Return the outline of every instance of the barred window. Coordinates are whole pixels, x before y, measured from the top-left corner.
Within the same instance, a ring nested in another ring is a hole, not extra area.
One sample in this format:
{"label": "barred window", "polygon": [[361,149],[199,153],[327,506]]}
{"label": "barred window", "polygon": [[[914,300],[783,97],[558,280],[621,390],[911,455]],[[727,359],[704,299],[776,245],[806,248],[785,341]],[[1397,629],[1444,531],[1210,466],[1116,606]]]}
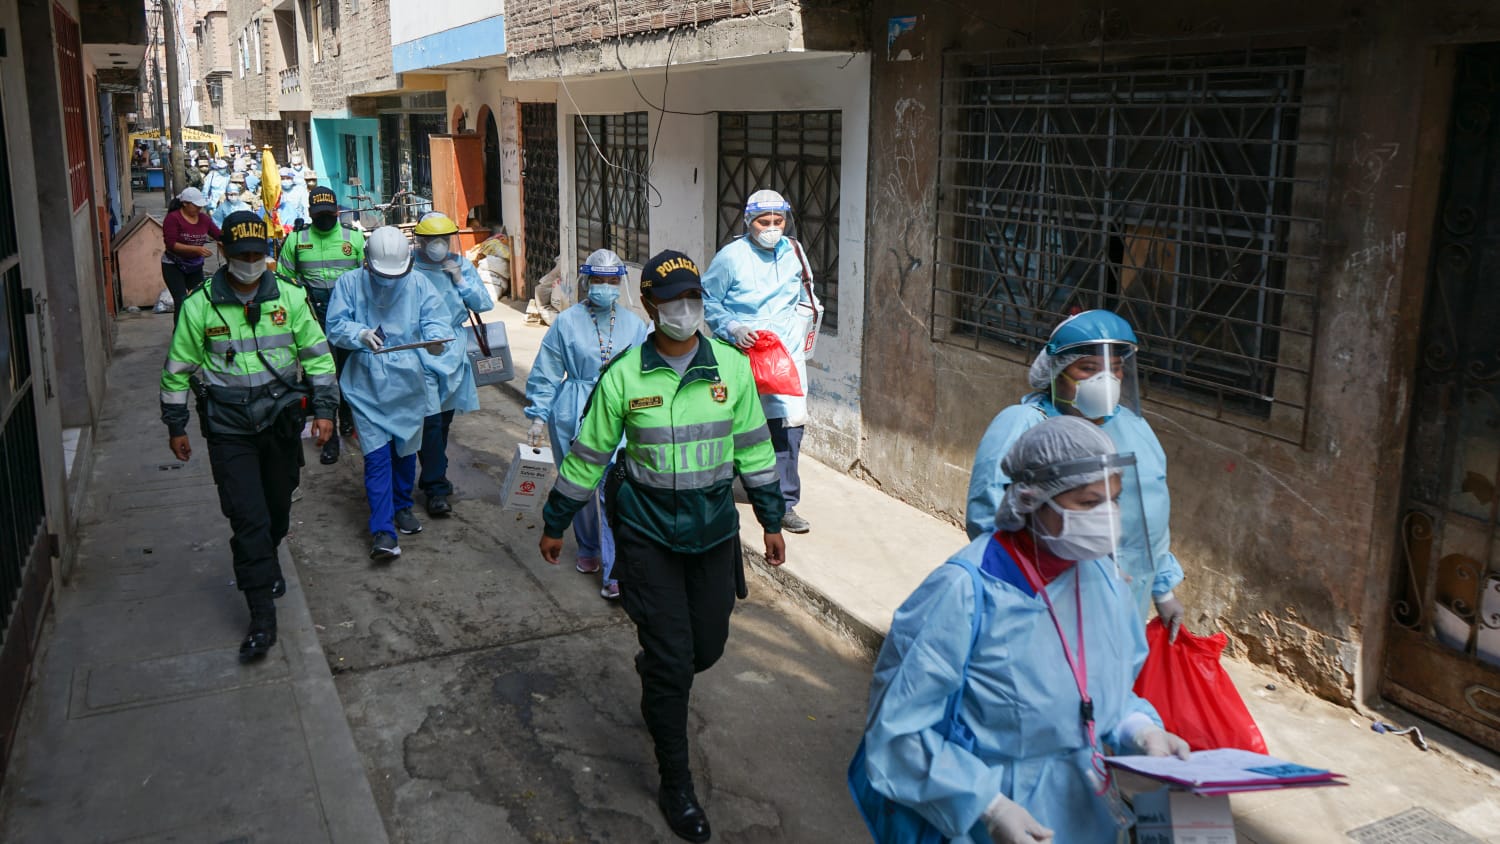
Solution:
{"label": "barred window", "polygon": [[781,193],[792,206],[792,228],[788,233],[800,241],[814,277],[814,289],[825,308],[822,330],[835,335],[838,324],[838,277],[839,219],[842,115],[840,111],[791,111],[787,112],[720,112],[718,120],[718,240],[720,247],[744,232],[743,215],[746,200],[755,190],[770,189]]}
{"label": "barred window", "polygon": [[1326,197],[1329,122],[1336,83],[1329,68],[1308,63],[1306,48],[1204,54],[1044,59],[1022,62],[989,54],[945,58],[939,240],[941,267],[934,305],[934,338],[1027,360],[1064,316],[1090,307],[1114,310],[1130,321],[1139,336],[1142,389],[1153,400],[1298,443],[1304,437],[1315,309],[1316,232]]}
{"label": "barred window", "polygon": [[581,263],[595,250],[607,247],[627,262],[642,264],[649,259],[649,208],[646,173],[649,166],[649,131],[646,111],[621,114],[575,116],[575,224],[578,259]]}

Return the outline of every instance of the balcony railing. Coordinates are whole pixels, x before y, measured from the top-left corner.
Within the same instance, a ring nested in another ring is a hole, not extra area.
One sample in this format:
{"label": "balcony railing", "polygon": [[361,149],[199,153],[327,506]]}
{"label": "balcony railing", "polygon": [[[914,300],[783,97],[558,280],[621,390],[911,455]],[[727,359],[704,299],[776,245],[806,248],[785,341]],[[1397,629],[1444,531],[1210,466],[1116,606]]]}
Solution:
{"label": "balcony railing", "polygon": [[294,65],[288,67],[280,72],[281,93],[287,93],[300,90],[300,71],[299,67]]}

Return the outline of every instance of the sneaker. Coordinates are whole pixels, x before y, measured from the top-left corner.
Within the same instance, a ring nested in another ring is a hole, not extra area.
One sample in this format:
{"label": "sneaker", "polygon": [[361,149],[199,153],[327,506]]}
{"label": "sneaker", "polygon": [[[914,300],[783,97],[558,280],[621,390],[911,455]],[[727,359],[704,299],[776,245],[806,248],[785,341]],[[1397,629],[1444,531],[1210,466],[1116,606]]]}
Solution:
{"label": "sneaker", "polygon": [[303,495],[302,491],[298,485],[292,492],[289,500],[293,503],[295,503],[303,499]]}
{"label": "sneaker", "polygon": [[452,507],[446,495],[428,495],[425,504],[425,510],[430,517],[437,518],[448,518],[452,512]]}
{"label": "sneaker", "polygon": [[602,562],[600,558],[587,556],[579,556],[577,560],[575,568],[579,573],[590,574],[598,572],[602,569]]}
{"label": "sneaker", "polygon": [[620,597],[620,588],[618,582],[613,581],[605,584],[600,591],[601,597],[607,600],[618,600]]}
{"label": "sneaker", "polygon": [[802,534],[810,532],[810,522],[798,515],[793,509],[789,508],[785,511],[782,521],[782,529],[788,532],[796,534]]}
{"label": "sneaker", "polygon": [[404,535],[410,535],[418,533],[422,531],[422,525],[416,518],[409,507],[401,510],[396,511],[394,515],[394,522],[399,532]]}
{"label": "sneaker", "polygon": [[371,559],[378,562],[390,561],[400,556],[401,552],[395,535],[384,532],[374,534],[370,555]]}
{"label": "sneaker", "polygon": [[340,442],[338,438],[334,437],[329,439],[322,447],[320,455],[320,463],[323,465],[332,465],[338,462],[340,455]]}

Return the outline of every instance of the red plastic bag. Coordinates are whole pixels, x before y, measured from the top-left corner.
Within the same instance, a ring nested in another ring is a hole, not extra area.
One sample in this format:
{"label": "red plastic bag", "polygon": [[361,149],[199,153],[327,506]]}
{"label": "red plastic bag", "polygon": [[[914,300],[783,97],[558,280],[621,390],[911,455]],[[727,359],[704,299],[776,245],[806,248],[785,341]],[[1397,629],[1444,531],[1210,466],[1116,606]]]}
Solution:
{"label": "red plastic bag", "polygon": [[1183,738],[1193,750],[1236,748],[1264,754],[1268,752],[1262,735],[1227,673],[1218,662],[1228,639],[1222,632],[1211,636],[1197,636],[1182,628],[1175,644],[1169,644],[1167,630],[1158,617],[1147,624],[1146,635],[1150,652],[1135,683],[1134,692],[1155,705],[1167,730]]}
{"label": "red plastic bag", "polygon": [[796,365],[784,345],[772,331],[758,331],[755,342],[747,352],[750,360],[753,376],[760,394],[799,396],[804,395]]}

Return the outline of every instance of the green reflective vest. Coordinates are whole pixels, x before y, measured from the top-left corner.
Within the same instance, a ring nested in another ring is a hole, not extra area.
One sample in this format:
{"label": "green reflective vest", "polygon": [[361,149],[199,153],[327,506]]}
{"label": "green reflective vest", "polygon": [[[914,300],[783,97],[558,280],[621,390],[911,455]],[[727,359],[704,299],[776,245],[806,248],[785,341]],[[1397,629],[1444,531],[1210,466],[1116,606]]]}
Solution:
{"label": "green reflective vest", "polygon": [[621,457],[626,475],[615,504],[618,519],[653,542],[681,553],[700,553],[738,535],[739,521],[731,486],[738,473],[758,519],[767,532],[779,532],[784,508],[770,435],[747,357],[728,343],[700,336],[698,348],[685,373],[681,376],[660,355],[651,339],[622,353],[601,371],[576,438],[563,462],[544,511],[545,535],[560,538],[579,509],[592,498],[623,435],[626,444]]}
{"label": "green reflective vest", "polygon": [[303,401],[301,369],[313,391],[311,398],[317,418],[332,419],[338,404],[339,392],[329,343],[310,310],[305,293],[266,272],[250,304],[240,302],[220,269],[211,280],[184,299],[160,381],[161,417],[172,435],[186,434],[189,398],[195,379],[201,386],[200,412],[208,433],[246,435],[266,429],[287,406]]}
{"label": "green reflective vest", "polygon": [[321,298],[325,300],[341,275],[360,266],[363,259],[364,237],[360,232],[345,224],[327,232],[321,232],[310,226],[306,226],[289,234],[285,239],[277,260],[276,274],[281,279],[308,289],[325,291]]}

